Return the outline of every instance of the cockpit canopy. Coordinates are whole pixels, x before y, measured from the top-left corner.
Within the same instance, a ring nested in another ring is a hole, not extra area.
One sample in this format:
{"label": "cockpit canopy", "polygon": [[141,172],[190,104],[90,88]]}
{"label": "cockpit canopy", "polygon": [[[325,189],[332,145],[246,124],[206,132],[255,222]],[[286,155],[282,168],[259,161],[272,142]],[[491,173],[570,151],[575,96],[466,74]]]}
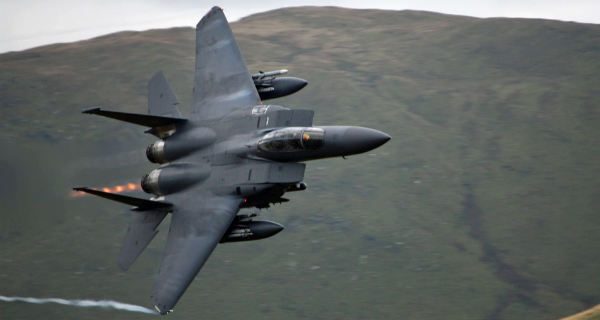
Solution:
{"label": "cockpit canopy", "polygon": [[272,152],[289,152],[307,150],[314,150],[320,148],[323,144],[324,130],[320,128],[310,127],[288,127],[269,132],[258,141],[258,148],[263,151]]}

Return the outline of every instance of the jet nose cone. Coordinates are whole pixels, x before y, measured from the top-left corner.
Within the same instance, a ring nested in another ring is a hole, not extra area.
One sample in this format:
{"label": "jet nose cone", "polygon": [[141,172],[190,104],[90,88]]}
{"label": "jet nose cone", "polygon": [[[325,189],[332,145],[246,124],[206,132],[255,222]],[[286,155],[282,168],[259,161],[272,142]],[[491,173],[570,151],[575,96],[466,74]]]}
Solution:
{"label": "jet nose cone", "polygon": [[373,129],[361,127],[351,127],[344,133],[344,140],[352,145],[356,152],[365,152],[376,148],[382,145],[392,138],[388,135],[380,131]]}

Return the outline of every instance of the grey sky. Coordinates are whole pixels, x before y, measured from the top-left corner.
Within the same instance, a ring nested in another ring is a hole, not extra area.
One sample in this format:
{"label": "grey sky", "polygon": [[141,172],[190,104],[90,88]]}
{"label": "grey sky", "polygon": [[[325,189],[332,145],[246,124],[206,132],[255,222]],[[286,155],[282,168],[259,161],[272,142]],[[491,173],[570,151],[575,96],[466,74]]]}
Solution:
{"label": "grey sky", "polygon": [[401,10],[406,9],[423,10],[480,17],[519,17],[552,19],[592,23],[600,23],[600,0],[461,0],[450,1],[434,0],[400,0],[396,1],[386,0],[337,0],[303,1],[293,0],[271,1],[221,0],[216,3],[212,1],[169,0],[45,0],[0,0],[0,52],[15,51],[51,43],[76,41],[122,30],[141,30],[179,26],[194,26],[201,16],[215,4],[223,7],[229,20],[233,21],[250,14],[288,6],[317,5],[331,5],[355,8],[372,8]]}

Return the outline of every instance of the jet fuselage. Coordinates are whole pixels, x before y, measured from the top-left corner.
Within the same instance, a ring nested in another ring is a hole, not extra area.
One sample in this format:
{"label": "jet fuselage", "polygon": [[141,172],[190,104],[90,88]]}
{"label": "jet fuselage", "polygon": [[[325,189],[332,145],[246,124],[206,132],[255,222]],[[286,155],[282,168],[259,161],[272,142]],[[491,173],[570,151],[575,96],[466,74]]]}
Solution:
{"label": "jet fuselage", "polygon": [[[163,138],[149,146],[147,153],[149,160],[164,164],[161,168],[154,170],[142,179],[142,186],[145,191],[160,196],[171,194],[201,182],[209,188],[218,190],[218,194],[243,196],[245,200],[242,206],[264,208],[273,203],[288,201],[280,197],[286,192],[299,190],[295,186],[302,181],[304,173],[304,164],[298,162],[331,157],[347,156],[368,151],[381,145],[391,139],[388,135],[380,131],[368,128],[352,126],[312,126],[312,110],[292,110],[280,106],[260,105],[245,113],[235,112],[225,117],[208,121],[191,121],[180,127],[166,132]],[[231,167],[227,170],[218,170],[225,175],[210,175],[210,168],[216,166]],[[178,164],[174,165],[168,163],[176,160]]]}

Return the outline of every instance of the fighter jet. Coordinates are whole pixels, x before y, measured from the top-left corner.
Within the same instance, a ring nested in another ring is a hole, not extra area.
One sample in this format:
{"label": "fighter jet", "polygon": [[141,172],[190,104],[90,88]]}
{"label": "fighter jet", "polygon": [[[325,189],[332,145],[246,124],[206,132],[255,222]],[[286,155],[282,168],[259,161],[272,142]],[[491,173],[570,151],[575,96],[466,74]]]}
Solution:
{"label": "fighter jet", "polygon": [[170,313],[218,243],[261,239],[272,236],[282,230],[283,226],[274,222],[253,220],[256,215],[237,215],[241,208],[268,208],[271,204],[287,202],[282,196],[287,192],[301,191],[307,188],[304,182],[305,161],[323,158],[353,155],[377,148],[389,140],[390,136],[378,130],[354,126],[312,126],[313,110],[292,110],[283,106],[263,104],[261,100],[291,94],[306,86],[306,81],[296,78],[276,78],[288,70],[251,75],[248,70],[225,16],[219,7],[213,7],[196,26],[196,60],[193,96],[189,115],[184,118],[177,107],[179,102],[161,71],[153,76],[148,85],[148,115],[104,110],[99,106],[82,112],[108,117],[146,127],[146,132],[160,139],[147,147],[146,153],[148,160],[161,166],[143,177],[141,183],[142,189],[153,197],[146,199],[105,192],[93,188],[81,187],[73,189],[133,206],[132,217],[118,261],[122,269],[128,269],[156,235],[158,226],[168,214],[172,216],[164,254],[151,296],[152,304],[160,314]]}

